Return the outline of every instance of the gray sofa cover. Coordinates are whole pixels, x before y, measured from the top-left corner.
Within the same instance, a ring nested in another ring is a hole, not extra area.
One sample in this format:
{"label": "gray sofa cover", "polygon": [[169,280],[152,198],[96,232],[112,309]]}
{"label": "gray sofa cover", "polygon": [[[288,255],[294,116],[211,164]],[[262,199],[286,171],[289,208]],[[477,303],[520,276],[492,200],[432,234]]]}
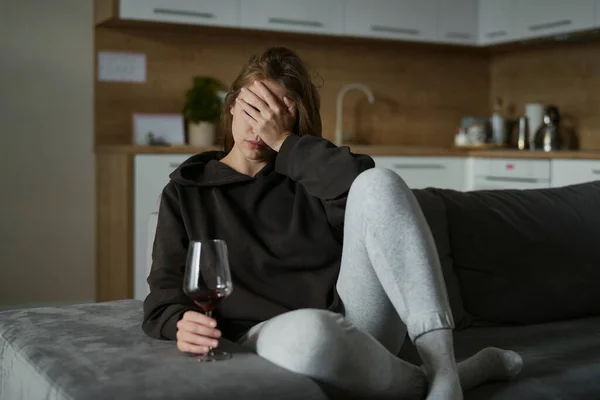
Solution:
{"label": "gray sofa cover", "polygon": [[213,363],[199,363],[177,350],[175,343],[150,339],[141,331],[142,303],[136,299],[104,303],[87,304],[54,308],[41,308],[0,312],[0,400],[70,399],[93,400],[122,399],[165,399],[192,400],[257,399],[290,400],[327,399],[320,386],[310,379],[286,371],[235,344],[223,341],[222,348],[234,353],[231,360]]}
{"label": "gray sofa cover", "polygon": [[[232,360],[215,363],[198,363],[178,351],[174,343],[150,339],[141,332],[142,306],[141,301],[127,300],[114,302],[0,312],[0,400],[75,399],[89,400],[120,399],[141,399],[218,400],[229,399],[294,400],[340,398],[311,380],[280,368],[234,344],[225,342],[222,347],[235,354]],[[454,333],[457,358],[462,359],[487,346],[512,348],[524,356],[525,367],[521,375],[513,381],[487,384],[465,393],[465,400],[543,400],[586,400],[600,398],[600,317],[516,327],[477,327]],[[407,341],[399,356],[418,365],[419,359],[414,347]]]}

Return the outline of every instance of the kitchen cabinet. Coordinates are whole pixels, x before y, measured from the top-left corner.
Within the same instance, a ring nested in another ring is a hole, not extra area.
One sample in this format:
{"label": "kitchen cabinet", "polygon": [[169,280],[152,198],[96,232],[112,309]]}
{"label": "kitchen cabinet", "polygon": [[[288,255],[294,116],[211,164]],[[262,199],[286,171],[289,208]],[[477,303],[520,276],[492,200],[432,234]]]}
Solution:
{"label": "kitchen cabinet", "polygon": [[459,157],[408,157],[386,156],[377,156],[373,157],[376,167],[389,169],[400,175],[409,187],[415,189],[420,189],[430,187],[459,190],[465,190],[466,174],[466,159]]}
{"label": "kitchen cabinet", "polygon": [[600,180],[600,160],[552,160],[551,165],[551,183],[552,187],[558,187]]}
{"label": "kitchen cabinet", "polygon": [[120,0],[119,5],[119,17],[122,19],[151,21],[198,25],[225,26],[230,27],[239,25],[240,0],[221,0],[217,1],[209,0]]}
{"label": "kitchen cabinet", "polygon": [[241,5],[241,27],[282,31],[327,34],[343,34],[344,20],[343,10],[344,6],[343,0],[242,0]]}
{"label": "kitchen cabinet", "polygon": [[594,0],[515,0],[515,35],[517,39],[526,39],[536,37],[541,37],[550,35],[563,34],[592,28],[594,24]]}
{"label": "kitchen cabinet", "polygon": [[162,155],[149,154],[147,155],[135,155],[134,160],[134,194],[133,198],[134,206],[134,246],[133,261],[134,269],[133,273],[134,279],[133,295],[135,299],[143,300],[147,295],[149,290],[146,283],[149,267],[151,261],[148,256],[149,248],[148,228],[151,215],[158,211],[162,190],[169,181],[169,174],[191,155],[174,155],[170,154]]}
{"label": "kitchen cabinet", "polygon": [[438,0],[437,15],[437,40],[441,42],[473,45],[477,43],[478,17],[478,0]]}
{"label": "kitchen cabinet", "polygon": [[431,42],[436,40],[436,30],[437,0],[373,0],[369,1],[361,0],[345,0],[345,34],[352,36],[372,37],[379,38],[405,40]]}
{"label": "kitchen cabinet", "polygon": [[550,160],[514,159],[490,158],[473,158],[471,164],[469,173],[470,177],[469,190],[517,189],[529,189],[546,188],[550,187]]}
{"label": "kitchen cabinet", "polygon": [[105,4],[101,10],[112,10],[96,18],[96,24],[111,20],[161,22],[176,24],[217,26],[331,35],[340,35],[420,42],[432,42],[471,45],[488,45],[594,29],[600,27],[600,0],[369,0],[124,0],[95,0],[107,4],[114,4],[114,9]]}
{"label": "kitchen cabinet", "polygon": [[514,37],[514,31],[513,27],[515,6],[514,0],[480,0],[478,12],[478,41],[480,45],[489,45],[511,41]]}

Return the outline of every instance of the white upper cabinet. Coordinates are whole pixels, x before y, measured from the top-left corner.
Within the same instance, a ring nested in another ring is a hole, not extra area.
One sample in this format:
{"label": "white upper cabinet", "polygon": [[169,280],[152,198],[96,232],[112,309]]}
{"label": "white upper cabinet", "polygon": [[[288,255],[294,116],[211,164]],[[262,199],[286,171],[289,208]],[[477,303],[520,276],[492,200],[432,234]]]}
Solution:
{"label": "white upper cabinet", "polygon": [[221,0],[217,1],[209,0],[120,0],[119,4],[119,16],[123,19],[141,20],[199,25],[225,26],[229,27],[234,26],[238,26],[239,22],[240,0]]}
{"label": "white upper cabinet", "polygon": [[326,34],[343,34],[344,20],[344,0],[241,0],[241,27],[260,29],[295,32],[300,32]]}
{"label": "white upper cabinet", "polygon": [[514,39],[514,30],[513,26],[515,6],[514,0],[480,0],[479,5],[479,44],[484,45],[506,42],[510,41]]}
{"label": "white upper cabinet", "polygon": [[417,41],[436,41],[436,14],[437,0],[345,0],[345,31],[346,35]]}
{"label": "white upper cabinet", "polygon": [[138,20],[179,24],[233,27],[329,35],[341,35],[421,42],[431,42],[472,45],[485,45],[530,39],[592,29],[600,27],[600,0],[119,0],[119,18],[125,20]]}
{"label": "white upper cabinet", "polygon": [[465,44],[475,45],[478,40],[477,34],[478,18],[478,0],[438,0],[437,17],[437,40],[441,42]]}
{"label": "white upper cabinet", "polygon": [[595,0],[515,0],[515,34],[517,39],[525,39],[535,37],[540,37],[557,34],[562,34],[591,28],[594,24],[594,4]]}

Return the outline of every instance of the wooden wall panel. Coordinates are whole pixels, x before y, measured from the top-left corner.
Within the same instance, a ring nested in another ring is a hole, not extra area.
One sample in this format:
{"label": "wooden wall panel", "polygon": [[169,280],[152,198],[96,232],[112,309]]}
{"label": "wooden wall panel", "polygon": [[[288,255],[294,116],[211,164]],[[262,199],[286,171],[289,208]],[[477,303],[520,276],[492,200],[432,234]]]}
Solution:
{"label": "wooden wall panel", "polygon": [[106,301],[133,298],[133,164],[132,156],[128,154],[100,153],[96,155],[96,188],[97,198],[96,211],[97,215],[96,296],[96,301]]}
{"label": "wooden wall panel", "polygon": [[450,146],[462,116],[489,114],[489,56],[479,49],[385,41],[334,38],[306,35],[287,35],[237,30],[216,29],[203,31],[183,29],[176,31],[103,27],[96,27],[96,50],[131,51],[146,53],[147,59],[147,82],[143,84],[96,82],[96,129],[97,145],[131,143],[131,118],[133,112],[172,113],[180,111],[184,93],[195,74],[214,76],[229,85],[251,55],[271,45],[286,45],[297,51],[313,68],[322,98],[322,115],[325,137],[334,139],[336,95],[342,86],[349,83],[360,82],[370,86],[375,93],[376,104],[370,105],[362,93],[350,91],[345,98],[345,131],[358,132],[357,142],[367,144],[411,145],[420,146]]}
{"label": "wooden wall panel", "polygon": [[600,150],[600,40],[586,43],[560,43],[554,42],[527,48],[514,49],[491,56],[491,79],[490,104],[499,96],[514,110],[513,115],[523,115],[525,103],[554,104],[558,106],[564,121],[573,125],[580,139],[580,148],[586,150]]}

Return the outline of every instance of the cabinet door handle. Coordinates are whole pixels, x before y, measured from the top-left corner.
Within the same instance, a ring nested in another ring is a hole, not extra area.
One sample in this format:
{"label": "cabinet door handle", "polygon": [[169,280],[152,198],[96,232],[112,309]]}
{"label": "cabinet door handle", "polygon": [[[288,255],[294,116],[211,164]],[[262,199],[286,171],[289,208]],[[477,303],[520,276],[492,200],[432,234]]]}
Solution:
{"label": "cabinet door handle", "polygon": [[483,179],[490,181],[503,182],[512,182],[533,183],[537,183],[539,180],[535,178],[529,178],[507,177],[503,177],[487,176]]}
{"label": "cabinet door handle", "polygon": [[420,30],[416,29],[405,28],[385,26],[381,25],[371,25],[371,31],[375,32],[394,33],[410,35],[417,36],[415,35],[420,35]]}
{"label": "cabinet door handle", "polygon": [[154,8],[153,11],[156,14],[161,14],[181,16],[194,17],[208,19],[212,19],[216,16],[212,13],[181,10],[161,8]]}
{"label": "cabinet door handle", "polygon": [[291,19],[270,17],[268,20],[269,23],[274,24],[290,25],[301,26],[321,28],[325,25],[319,21],[301,20]]}
{"label": "cabinet door handle", "polygon": [[533,31],[537,31],[554,28],[569,25],[573,22],[569,19],[564,19],[566,20],[562,20],[546,23],[534,25],[529,26],[529,30]]}
{"label": "cabinet door handle", "polygon": [[398,169],[413,169],[430,170],[434,169],[436,170],[445,169],[445,165],[435,164],[393,164],[393,168]]}
{"label": "cabinet door handle", "polygon": [[472,38],[472,35],[468,33],[464,32],[447,32],[445,35],[446,38],[455,39],[468,39]]}
{"label": "cabinet door handle", "polygon": [[169,167],[171,168],[175,168],[174,169],[179,167],[180,165],[180,163],[172,162],[170,164],[169,162]]}
{"label": "cabinet door handle", "polygon": [[500,31],[495,31],[486,33],[485,36],[488,38],[495,38],[505,36],[508,34],[507,31],[502,30]]}
{"label": "cabinet door handle", "polygon": [[592,170],[592,172],[593,174],[600,175],[600,169],[596,169]]}

